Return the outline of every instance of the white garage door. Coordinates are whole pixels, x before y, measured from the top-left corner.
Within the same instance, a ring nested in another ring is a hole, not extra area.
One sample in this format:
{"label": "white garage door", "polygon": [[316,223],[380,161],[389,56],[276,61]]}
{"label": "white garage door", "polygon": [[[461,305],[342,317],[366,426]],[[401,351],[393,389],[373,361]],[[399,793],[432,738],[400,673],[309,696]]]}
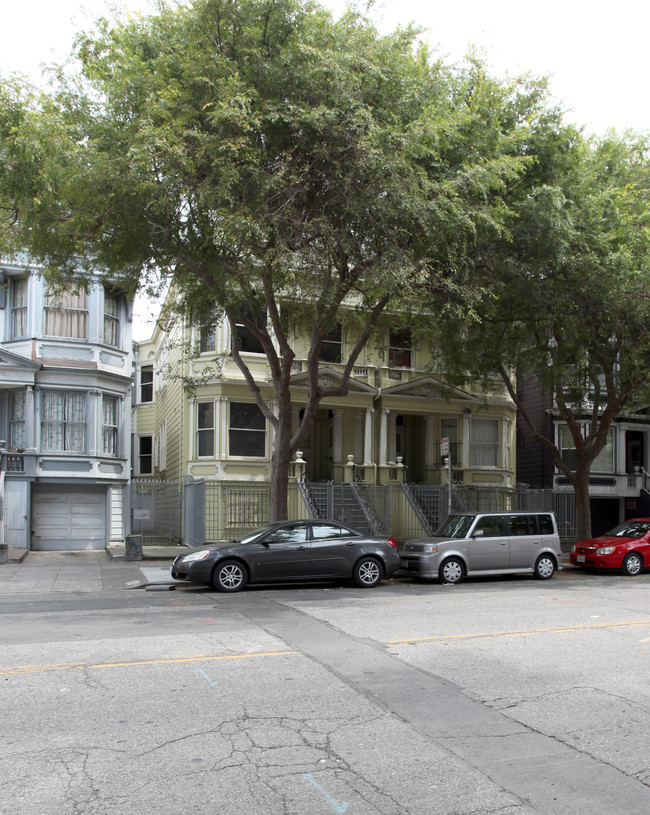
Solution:
{"label": "white garage door", "polygon": [[31,549],[36,550],[77,550],[104,549],[106,544],[106,489],[98,490],[70,491],[64,488],[55,490],[40,490],[34,492],[32,507],[32,528]]}

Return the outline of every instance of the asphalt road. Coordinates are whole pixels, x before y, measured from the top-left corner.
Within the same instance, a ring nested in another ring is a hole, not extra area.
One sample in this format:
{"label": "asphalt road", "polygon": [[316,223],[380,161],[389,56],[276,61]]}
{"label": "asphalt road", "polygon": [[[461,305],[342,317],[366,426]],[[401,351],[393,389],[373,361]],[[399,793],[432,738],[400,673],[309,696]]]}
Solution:
{"label": "asphalt road", "polygon": [[237,595],[220,595],[202,588],[0,597],[0,681],[2,712],[0,739],[0,813],[10,815],[169,815],[179,813],[222,815],[387,815],[642,814],[650,814],[650,573],[634,579],[568,572],[542,583],[527,577],[473,580],[454,587],[397,580],[370,591],[338,586],[254,588]]}

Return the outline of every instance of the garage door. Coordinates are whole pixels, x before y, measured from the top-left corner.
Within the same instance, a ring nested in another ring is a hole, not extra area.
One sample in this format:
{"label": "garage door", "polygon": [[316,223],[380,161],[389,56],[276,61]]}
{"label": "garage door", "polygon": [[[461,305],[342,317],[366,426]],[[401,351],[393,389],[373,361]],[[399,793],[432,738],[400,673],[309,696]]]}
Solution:
{"label": "garage door", "polygon": [[61,488],[56,490],[35,491],[33,495],[32,512],[32,528],[31,549],[36,550],[77,550],[104,549],[106,544],[106,489],[97,490],[71,491]]}

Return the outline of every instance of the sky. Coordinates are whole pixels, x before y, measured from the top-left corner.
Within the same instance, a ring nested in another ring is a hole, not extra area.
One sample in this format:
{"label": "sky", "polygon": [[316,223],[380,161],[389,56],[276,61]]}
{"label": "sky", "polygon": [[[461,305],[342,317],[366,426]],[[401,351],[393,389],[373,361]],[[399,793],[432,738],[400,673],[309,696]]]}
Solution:
{"label": "sky", "polygon": [[[545,0],[544,4],[521,0],[377,0],[371,13],[382,31],[413,21],[424,27],[426,40],[451,64],[460,61],[470,45],[479,48],[495,73],[500,76],[530,73],[549,77],[551,93],[567,112],[567,119],[591,133],[602,134],[608,129],[650,131],[650,110],[648,42],[650,27],[650,2],[646,0],[620,0],[614,3],[601,0]],[[0,74],[18,71],[40,82],[43,64],[63,61],[70,52],[75,33],[89,28],[93,20],[109,15],[112,7],[130,12],[151,12],[150,0],[124,0],[109,5],[103,0],[21,0],[4,5],[0,30]],[[153,323],[138,319],[135,339],[146,339],[151,333]],[[345,0],[320,0],[337,15],[345,8]],[[139,317],[144,310],[137,304]]]}

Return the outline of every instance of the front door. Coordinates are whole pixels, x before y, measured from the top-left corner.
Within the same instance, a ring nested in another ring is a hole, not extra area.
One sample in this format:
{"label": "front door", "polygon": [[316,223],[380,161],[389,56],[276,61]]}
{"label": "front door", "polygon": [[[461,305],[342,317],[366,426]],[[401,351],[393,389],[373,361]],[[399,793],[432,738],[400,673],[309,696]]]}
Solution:
{"label": "front door", "polygon": [[479,519],[472,533],[469,548],[469,571],[503,570],[509,568],[509,538],[507,532],[506,520],[504,516],[486,516]]}
{"label": "front door", "polygon": [[274,530],[261,541],[255,544],[254,562],[255,568],[255,578],[259,580],[280,580],[284,578],[309,577],[310,572],[310,548],[307,523],[301,522]]}

